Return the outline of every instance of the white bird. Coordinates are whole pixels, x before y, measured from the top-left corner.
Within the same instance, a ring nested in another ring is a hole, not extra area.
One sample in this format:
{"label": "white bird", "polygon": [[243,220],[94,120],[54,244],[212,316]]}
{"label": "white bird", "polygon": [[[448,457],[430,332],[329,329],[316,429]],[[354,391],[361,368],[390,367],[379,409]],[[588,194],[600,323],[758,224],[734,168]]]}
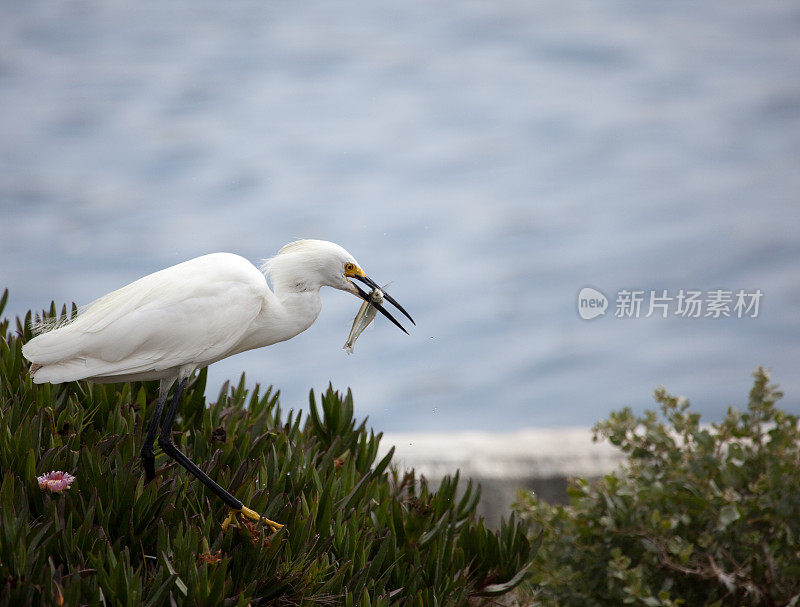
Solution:
{"label": "white bird", "polygon": [[[141,453],[147,481],[155,477],[153,443],[170,386],[177,382],[171,404],[161,427],[159,446],[226,502],[230,510],[223,529],[239,515],[263,522],[276,531],[281,525],[260,516],[212,480],[171,443],[171,428],[183,388],[194,371],[234,354],[288,340],[311,326],[321,311],[320,287],[328,286],[347,291],[369,302],[369,294],[350,280],[357,279],[376,289],[378,284],[368,278],[351,254],[335,243],[317,240],[299,240],[283,247],[259,269],[240,256],[229,253],[215,253],[192,259],[149,275],[104,296],[82,309],[75,319],[37,335],[23,346],[23,354],[31,363],[30,372],[34,383],[58,383],[85,379],[103,383],[142,380],[160,380],[159,396]],[[383,296],[413,323],[412,317],[385,292]],[[384,307],[375,306],[396,325],[406,331]],[[267,284],[266,275],[272,280],[274,293]]]}

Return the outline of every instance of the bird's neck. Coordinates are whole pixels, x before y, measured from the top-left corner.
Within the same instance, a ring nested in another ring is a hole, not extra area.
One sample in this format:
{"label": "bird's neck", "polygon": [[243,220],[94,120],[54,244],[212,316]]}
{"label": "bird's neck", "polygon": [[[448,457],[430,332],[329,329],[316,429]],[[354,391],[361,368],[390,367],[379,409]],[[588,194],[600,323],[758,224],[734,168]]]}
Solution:
{"label": "bird's neck", "polygon": [[274,296],[278,303],[276,309],[279,319],[288,331],[294,331],[284,339],[290,338],[309,328],[317,318],[322,307],[319,287],[307,290],[280,289],[276,287]]}
{"label": "bird's neck", "polygon": [[282,289],[276,286],[275,292],[267,290],[261,311],[254,321],[248,335],[237,347],[237,352],[265,346],[290,339],[310,327],[318,316],[321,310],[321,300],[319,288],[306,291],[299,291],[291,289]]}

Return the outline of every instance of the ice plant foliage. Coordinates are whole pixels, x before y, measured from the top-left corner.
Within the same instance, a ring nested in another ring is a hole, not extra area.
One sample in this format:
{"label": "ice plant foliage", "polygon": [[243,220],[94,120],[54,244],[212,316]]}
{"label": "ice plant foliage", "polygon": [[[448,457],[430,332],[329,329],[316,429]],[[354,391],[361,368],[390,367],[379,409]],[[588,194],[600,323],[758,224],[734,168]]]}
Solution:
{"label": "ice plant foliage", "polygon": [[75,477],[67,472],[57,471],[50,471],[52,472],[36,477],[41,490],[48,490],[52,493],[59,493],[70,488],[71,484],[75,481]]}
{"label": "ice plant foliage", "polygon": [[222,562],[222,553],[221,549],[213,553],[209,552],[205,552],[198,555],[198,559],[201,564],[207,564],[216,565]]}
{"label": "ice plant foliage", "polygon": [[[157,479],[144,484],[139,454],[158,391],[158,382],[110,384],[75,382],[54,385],[30,383],[30,366],[21,353],[22,343],[33,338],[29,315],[12,326],[1,314],[6,297],[0,288],[0,607],[27,605],[95,605],[102,595],[105,604],[135,607],[257,605],[370,607],[480,605],[520,584],[538,547],[526,538],[526,527],[513,516],[496,531],[487,528],[476,514],[479,492],[473,483],[447,476],[436,489],[391,465],[392,453],[379,457],[380,435],[356,419],[352,395],[331,390],[309,397],[309,415],[282,411],[274,390],[247,389],[244,380],[223,386],[215,400],[205,399],[205,369],[192,378],[183,393],[176,418],[178,447],[201,463],[206,472],[267,517],[290,523],[276,535],[244,521],[225,532],[219,526],[228,509],[202,484],[170,465],[160,452],[156,460]],[[79,473],[81,491],[57,500],[31,483],[38,472],[61,469]],[[58,315],[53,304],[48,316],[59,322],[71,314],[65,309]]]}

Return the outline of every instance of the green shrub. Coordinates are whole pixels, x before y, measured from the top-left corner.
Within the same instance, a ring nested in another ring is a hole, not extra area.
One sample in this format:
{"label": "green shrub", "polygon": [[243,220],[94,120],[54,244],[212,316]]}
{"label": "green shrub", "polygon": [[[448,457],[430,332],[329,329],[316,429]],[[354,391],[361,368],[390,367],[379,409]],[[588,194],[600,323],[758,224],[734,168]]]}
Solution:
{"label": "green shrub", "polygon": [[[354,420],[352,394],[343,396],[329,388],[319,401],[310,393],[311,416],[281,412],[276,392],[245,389],[244,376],[236,387],[224,386],[213,404],[204,399],[206,372],[199,373],[185,390],[176,424],[176,444],[244,503],[287,527],[271,537],[263,529],[243,527],[220,531],[226,512],[224,504],[171,460],[158,453],[156,480],[146,485],[139,457],[145,416],[157,396],[157,383],[33,385],[20,350],[30,336],[30,314],[13,332],[7,319],[0,322],[0,605],[282,605],[457,605],[510,590],[520,581],[535,550],[526,536],[526,527],[512,518],[495,534],[474,516],[479,492],[470,482],[457,500],[458,475],[445,479],[437,491],[391,467],[392,452],[376,462],[380,436]],[[77,477],[69,491],[52,494],[40,489],[35,476],[53,470],[66,470]],[[7,294],[0,301],[1,314]]]}
{"label": "green shrub", "polygon": [[655,396],[661,407],[661,416],[651,410],[638,418],[627,408],[595,426],[595,439],[605,438],[628,455],[623,469],[592,484],[580,478],[570,488],[571,506],[549,506],[521,493],[518,508],[531,521],[544,529],[544,541],[532,567],[531,580],[542,585],[537,598],[545,605],[690,605],[797,605],[800,598],[800,436],[797,418],[774,406],[781,396],[763,369],[757,370],[746,413],[730,409],[720,424],[700,425],[700,415],[691,411],[688,402],[657,389]]}

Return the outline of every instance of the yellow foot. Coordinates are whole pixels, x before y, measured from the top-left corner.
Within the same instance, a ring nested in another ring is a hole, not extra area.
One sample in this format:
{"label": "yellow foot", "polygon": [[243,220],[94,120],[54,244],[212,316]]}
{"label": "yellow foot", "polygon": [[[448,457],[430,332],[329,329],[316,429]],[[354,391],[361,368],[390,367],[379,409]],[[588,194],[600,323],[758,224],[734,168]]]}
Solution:
{"label": "yellow foot", "polygon": [[237,522],[243,517],[262,523],[270,527],[273,532],[276,532],[284,526],[261,516],[253,510],[245,506],[243,506],[240,510],[230,509],[227,516],[222,524],[222,529],[224,533],[232,522]]}

